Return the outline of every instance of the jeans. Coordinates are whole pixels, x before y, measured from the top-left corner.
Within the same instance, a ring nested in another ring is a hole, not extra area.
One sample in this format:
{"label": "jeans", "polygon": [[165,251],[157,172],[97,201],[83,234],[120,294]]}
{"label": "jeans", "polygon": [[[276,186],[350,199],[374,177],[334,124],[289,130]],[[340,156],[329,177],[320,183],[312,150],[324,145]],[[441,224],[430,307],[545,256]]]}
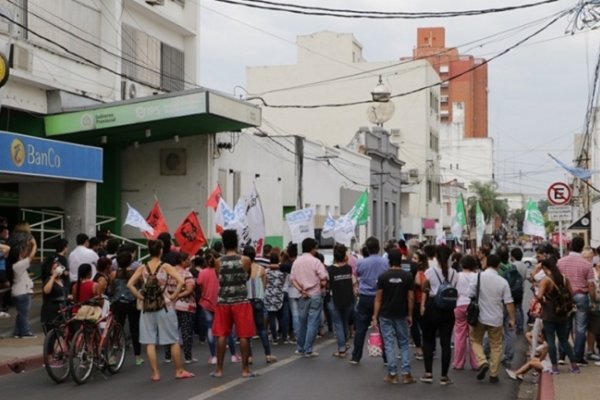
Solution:
{"label": "jeans", "polygon": [[337,307],[334,303],[333,299],[331,299],[328,304],[329,312],[331,316],[334,329],[337,341],[338,352],[346,352],[346,343],[348,339],[348,327],[350,316],[354,308],[354,304],[352,303],[346,306],[341,307]]}
{"label": "jeans", "polygon": [[289,309],[291,317],[293,333],[294,333],[294,337],[297,339],[299,335],[299,328],[300,324],[299,315],[299,298],[293,298],[289,297]]}
{"label": "jeans", "polygon": [[469,336],[470,328],[467,322],[467,309],[468,305],[462,305],[456,307],[454,311],[455,316],[454,333],[454,350],[453,365],[454,369],[463,370],[465,365],[468,352],[469,362],[472,370],[478,369],[478,362],[472,347],[469,343]]}
{"label": "jeans", "polygon": [[297,340],[297,348],[299,352],[306,354],[312,353],[313,349],[313,345],[319,329],[320,319],[322,308],[322,299],[321,295],[316,295],[306,298],[300,298],[298,303],[299,307],[299,328]]}
{"label": "jeans", "polygon": [[573,353],[573,350],[569,342],[568,336],[569,328],[569,324],[564,324],[546,321],[543,321],[543,326],[544,332],[548,346],[548,351],[552,365],[557,365],[557,357],[556,338],[557,336],[561,348],[567,355],[571,363],[575,363],[577,360]]}
{"label": "jeans", "polygon": [[484,334],[487,332],[489,340],[490,350],[490,357],[489,364],[490,376],[497,378],[503,350],[503,326],[495,327],[482,324],[479,321],[476,326],[473,327],[470,334],[470,341],[473,349],[476,355],[479,367],[488,362],[483,346],[483,342]]}
{"label": "jeans", "polygon": [[516,340],[516,332],[514,328],[509,328],[509,317],[507,312],[505,310],[504,315],[503,329],[504,333],[504,342],[503,359],[502,361],[505,366],[511,363],[514,357],[515,350],[514,349],[514,344]]}
{"label": "jeans", "polygon": [[[210,310],[203,309],[204,317],[206,322],[207,328],[207,336],[206,336],[209,349],[212,358],[216,356],[216,346],[215,339],[212,332],[212,329],[214,317],[214,312],[208,311]],[[228,339],[228,346],[232,355],[236,354],[235,348],[235,344],[233,332]]]}
{"label": "jeans", "polygon": [[265,312],[263,300],[257,299],[250,299],[251,304],[252,304],[254,320],[256,329],[256,332],[260,339],[263,346],[266,357],[271,355],[271,350],[266,327],[265,326],[265,321],[264,314]]}
{"label": "jeans", "polygon": [[365,339],[373,316],[375,296],[365,295],[360,295],[359,298],[358,303],[356,304],[354,316],[355,320],[355,329],[354,346],[352,354],[352,361],[361,361]]}
{"label": "jeans", "polygon": [[31,307],[31,294],[24,294],[13,297],[17,311],[15,323],[15,328],[13,334],[15,336],[24,336],[32,334],[30,328],[28,320]]}
{"label": "jeans", "polygon": [[575,333],[574,346],[574,355],[577,362],[585,359],[585,349],[587,336],[587,332],[589,305],[589,299],[588,294],[575,294],[573,297],[574,302],[577,307],[577,310],[574,316]]}
{"label": "jeans", "polygon": [[410,374],[411,372],[410,364],[411,358],[409,347],[409,329],[405,318],[389,318],[379,317],[379,324],[384,343],[384,350],[386,353],[388,373],[390,375],[397,375],[397,371],[395,349],[395,344],[397,343],[400,351],[401,359],[401,364],[400,366],[402,375]]}

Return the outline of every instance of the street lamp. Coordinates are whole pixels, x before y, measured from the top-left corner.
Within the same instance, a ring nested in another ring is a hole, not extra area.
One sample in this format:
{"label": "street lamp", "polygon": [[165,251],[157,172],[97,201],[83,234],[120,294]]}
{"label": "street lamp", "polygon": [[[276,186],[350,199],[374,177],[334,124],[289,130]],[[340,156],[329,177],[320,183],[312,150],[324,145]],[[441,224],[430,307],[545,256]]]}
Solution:
{"label": "street lamp", "polygon": [[374,102],[389,102],[391,93],[389,89],[383,84],[381,75],[379,75],[379,79],[378,83],[375,87],[371,92],[372,98]]}

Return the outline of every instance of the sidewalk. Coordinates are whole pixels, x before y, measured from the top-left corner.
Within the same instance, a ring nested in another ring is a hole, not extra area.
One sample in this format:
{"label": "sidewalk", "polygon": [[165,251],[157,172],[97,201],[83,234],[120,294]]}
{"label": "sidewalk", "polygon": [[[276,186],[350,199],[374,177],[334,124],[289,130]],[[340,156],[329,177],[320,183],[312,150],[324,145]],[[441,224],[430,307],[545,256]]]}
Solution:
{"label": "sidewalk", "polygon": [[42,332],[40,321],[40,311],[42,299],[41,294],[35,293],[32,302],[32,306],[29,319],[31,329],[38,338],[32,339],[20,339],[12,337],[15,319],[15,308],[8,310],[12,317],[0,319],[0,376],[14,372],[10,369],[10,365],[16,366],[18,370],[25,370],[40,367],[44,364],[42,358],[44,336]]}
{"label": "sidewalk", "polygon": [[561,366],[561,374],[557,375],[553,375],[546,373],[542,375],[538,392],[538,400],[584,400],[598,398],[600,391],[600,368],[591,363],[589,366],[581,368],[581,374],[572,374],[568,372],[568,367]]}

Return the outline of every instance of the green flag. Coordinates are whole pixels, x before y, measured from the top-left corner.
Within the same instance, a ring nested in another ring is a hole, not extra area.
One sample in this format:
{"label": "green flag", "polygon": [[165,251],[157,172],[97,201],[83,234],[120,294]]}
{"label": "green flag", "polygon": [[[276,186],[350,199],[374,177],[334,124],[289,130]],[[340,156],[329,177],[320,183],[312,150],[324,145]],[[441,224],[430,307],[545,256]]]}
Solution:
{"label": "green flag", "polygon": [[460,193],[456,202],[455,214],[452,219],[452,223],[451,230],[454,236],[459,239],[461,238],[464,226],[467,225],[466,215],[463,197]]}
{"label": "green flag", "polygon": [[485,230],[485,220],[484,215],[480,207],[479,201],[477,201],[476,206],[476,243],[479,248],[482,244],[483,237]]}
{"label": "green flag", "polygon": [[367,224],[369,215],[368,208],[368,192],[365,190],[358,199],[348,214],[351,219],[355,220],[357,225],[362,225]]}
{"label": "green flag", "polygon": [[537,204],[533,200],[529,199],[525,215],[523,226],[523,233],[528,235],[537,236],[545,238],[546,236],[544,220],[543,216],[539,210]]}

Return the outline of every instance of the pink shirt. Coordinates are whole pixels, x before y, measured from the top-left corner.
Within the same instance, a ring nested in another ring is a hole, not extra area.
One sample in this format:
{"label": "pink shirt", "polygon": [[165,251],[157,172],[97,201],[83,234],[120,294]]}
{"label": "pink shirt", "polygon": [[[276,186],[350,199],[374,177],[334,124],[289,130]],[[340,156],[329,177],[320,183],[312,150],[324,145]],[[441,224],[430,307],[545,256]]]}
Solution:
{"label": "pink shirt", "polygon": [[328,274],[322,262],[310,253],[304,253],[295,260],[292,266],[290,278],[302,287],[310,297],[321,294],[320,281],[328,278]]}
{"label": "pink shirt", "polygon": [[580,253],[570,252],[570,254],[558,260],[557,266],[570,283],[574,294],[588,294],[588,283],[594,281],[594,277],[592,263],[584,259]]}
{"label": "pink shirt", "polygon": [[199,301],[200,306],[207,311],[214,312],[216,304],[217,304],[219,288],[219,281],[216,272],[214,268],[205,268],[200,271],[197,279],[197,283],[201,289],[201,297]]}

